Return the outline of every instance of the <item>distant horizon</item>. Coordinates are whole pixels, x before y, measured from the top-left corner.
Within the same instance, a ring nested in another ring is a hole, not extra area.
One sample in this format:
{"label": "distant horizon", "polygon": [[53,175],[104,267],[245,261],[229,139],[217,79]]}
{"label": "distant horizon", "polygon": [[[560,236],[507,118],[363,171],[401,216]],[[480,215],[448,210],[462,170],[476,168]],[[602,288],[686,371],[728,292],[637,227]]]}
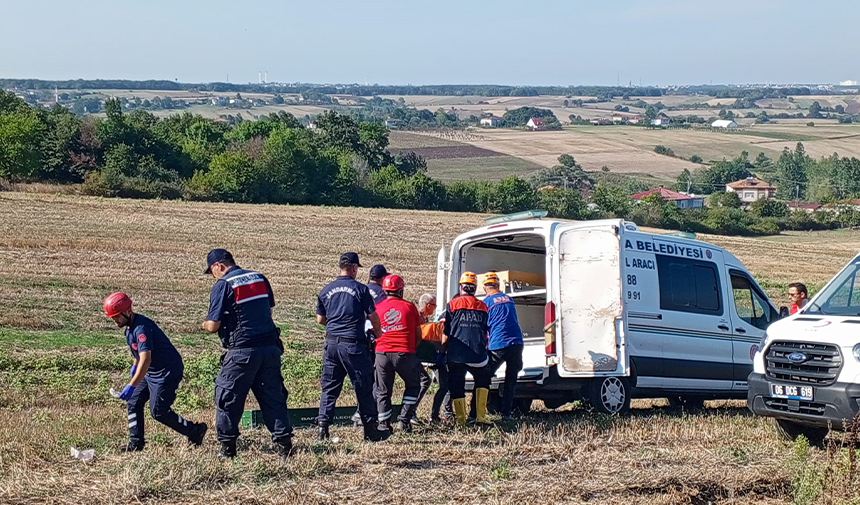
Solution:
{"label": "distant horizon", "polygon": [[840,82],[851,81],[854,79],[844,79],[839,82],[802,82],[798,81],[786,82],[718,82],[712,83],[696,83],[692,82],[663,84],[613,83],[590,83],[572,84],[480,82],[424,82],[416,83],[394,82],[379,82],[368,83],[340,81],[335,82],[313,81],[271,81],[259,82],[249,81],[245,82],[220,80],[200,81],[189,80],[187,81],[163,78],[146,78],[140,79],[119,77],[63,78],[8,77],[0,76],[0,80],[8,80],[23,81],[30,80],[44,82],[89,81],[157,82],[162,81],[185,85],[227,84],[242,85],[277,85],[292,86],[299,85],[322,86],[354,86],[375,87],[397,86],[412,87],[435,86],[491,86],[514,87],[567,87],[571,88],[589,87],[656,88],[691,87],[700,86],[726,86],[730,87],[749,86],[774,87],[779,86],[855,86],[859,84],[840,84]]}

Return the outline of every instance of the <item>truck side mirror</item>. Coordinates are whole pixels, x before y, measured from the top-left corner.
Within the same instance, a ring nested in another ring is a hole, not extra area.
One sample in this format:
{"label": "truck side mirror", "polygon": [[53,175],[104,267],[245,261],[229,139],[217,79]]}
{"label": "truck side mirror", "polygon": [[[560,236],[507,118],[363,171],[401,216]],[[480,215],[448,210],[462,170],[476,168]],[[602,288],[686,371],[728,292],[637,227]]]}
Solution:
{"label": "truck side mirror", "polygon": [[782,306],[781,306],[779,310],[779,315],[780,319],[788,317],[790,315],[788,307]]}

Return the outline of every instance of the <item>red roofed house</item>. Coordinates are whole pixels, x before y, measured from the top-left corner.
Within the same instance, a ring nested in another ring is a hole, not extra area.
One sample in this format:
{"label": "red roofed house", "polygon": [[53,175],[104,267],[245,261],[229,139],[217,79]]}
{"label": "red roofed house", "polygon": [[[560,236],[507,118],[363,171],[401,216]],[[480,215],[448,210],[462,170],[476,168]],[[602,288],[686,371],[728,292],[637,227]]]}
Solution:
{"label": "red roofed house", "polygon": [[749,178],[739,180],[726,185],[726,192],[737,192],[742,203],[748,204],[760,199],[770,199],[775,197],[777,188],[767,182],[756,177],[747,177]]}
{"label": "red roofed house", "polygon": [[655,194],[664,200],[673,201],[678,208],[702,208],[704,204],[704,197],[689,194],[676,191],[660,186],[659,187],[631,195],[630,196],[631,199],[638,201],[647,196]]}
{"label": "red roofed house", "polygon": [[526,126],[532,129],[533,130],[538,130],[542,129],[543,125],[543,118],[539,117],[531,117],[526,125]]}
{"label": "red roofed house", "polygon": [[813,203],[799,202],[795,202],[786,202],[789,209],[793,211],[803,211],[809,213],[815,212],[823,207],[821,204]]}

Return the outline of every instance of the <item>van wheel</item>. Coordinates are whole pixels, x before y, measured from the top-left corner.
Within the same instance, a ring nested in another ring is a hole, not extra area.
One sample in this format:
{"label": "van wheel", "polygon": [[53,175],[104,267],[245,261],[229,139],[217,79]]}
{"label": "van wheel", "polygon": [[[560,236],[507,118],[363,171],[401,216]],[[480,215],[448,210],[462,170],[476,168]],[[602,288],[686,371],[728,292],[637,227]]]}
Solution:
{"label": "van wheel", "polygon": [[783,438],[792,442],[801,435],[805,436],[811,446],[823,447],[825,438],[829,431],[829,428],[811,426],[798,423],[791,421],[776,418],[772,421],[778,434]]}
{"label": "van wheel", "polygon": [[591,385],[592,389],[590,399],[590,403],[596,412],[611,414],[624,413],[630,408],[630,391],[629,382],[626,377],[604,377],[606,378],[594,379]]}
{"label": "van wheel", "polygon": [[667,399],[670,406],[675,408],[698,409],[703,409],[705,400],[703,397],[689,396],[676,396],[672,397],[668,397]]}

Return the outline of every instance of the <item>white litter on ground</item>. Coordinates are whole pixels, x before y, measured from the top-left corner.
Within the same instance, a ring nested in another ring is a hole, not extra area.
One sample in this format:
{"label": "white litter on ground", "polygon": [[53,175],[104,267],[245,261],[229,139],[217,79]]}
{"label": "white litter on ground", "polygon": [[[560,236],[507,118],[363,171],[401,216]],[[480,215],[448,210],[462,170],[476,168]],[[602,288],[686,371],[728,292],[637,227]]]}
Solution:
{"label": "white litter on ground", "polygon": [[87,462],[92,461],[94,457],[94,449],[83,450],[79,450],[71,446],[71,457]]}

